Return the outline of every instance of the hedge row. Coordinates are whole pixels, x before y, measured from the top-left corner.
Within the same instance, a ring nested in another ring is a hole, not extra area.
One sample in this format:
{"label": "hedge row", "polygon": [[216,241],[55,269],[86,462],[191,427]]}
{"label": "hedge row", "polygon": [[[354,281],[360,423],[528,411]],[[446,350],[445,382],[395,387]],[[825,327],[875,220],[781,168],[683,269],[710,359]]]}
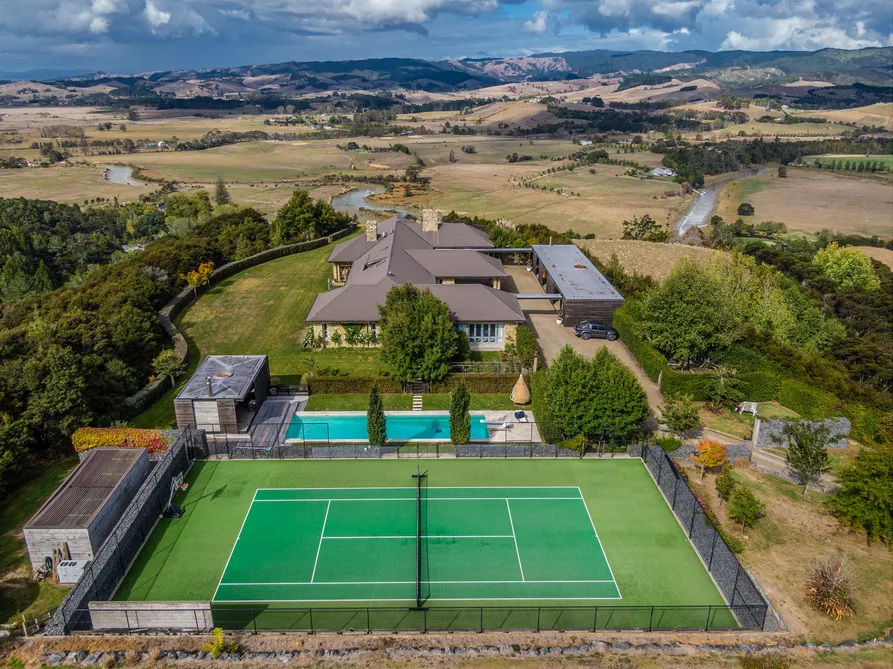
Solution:
{"label": "hedge row", "polygon": [[313,377],[308,384],[310,394],[369,394],[374,383],[378,384],[381,393],[402,393],[402,386],[400,382],[388,377],[340,377]]}
{"label": "hedge row", "polygon": [[[389,377],[340,377],[315,377],[308,383],[311,394],[368,394],[373,384],[377,382],[382,393],[402,393],[402,383]],[[518,376],[514,374],[461,374],[450,376],[442,381],[429,384],[431,393],[450,393],[460,381],[464,381],[471,394],[486,394],[511,393]]]}
{"label": "hedge row", "polygon": [[439,382],[429,384],[431,393],[447,393],[452,391],[460,381],[464,381],[470,394],[488,394],[511,393],[518,377],[516,374],[454,374]]}
{"label": "hedge row", "polygon": [[155,430],[132,428],[107,428],[85,427],[75,431],[72,436],[72,443],[75,451],[79,453],[98,447],[141,448],[146,448],[150,454],[166,451],[171,441]]}
{"label": "hedge row", "polygon": [[793,379],[786,379],[779,383],[778,400],[782,405],[795,411],[805,418],[822,418],[832,415],[838,407],[838,402],[836,397],[802,381]]}
{"label": "hedge row", "polygon": [[630,350],[644,370],[646,374],[652,381],[657,382],[662,372],[665,374],[669,370],[665,357],[650,344],[644,338],[638,331],[638,322],[640,315],[641,305],[634,302],[627,302],[622,308],[615,311],[613,319],[613,327],[617,330],[620,339]]}
{"label": "hedge row", "polygon": [[565,438],[557,426],[547,401],[546,394],[547,373],[541,370],[527,377],[531,393],[531,410],[543,443],[558,444]]}

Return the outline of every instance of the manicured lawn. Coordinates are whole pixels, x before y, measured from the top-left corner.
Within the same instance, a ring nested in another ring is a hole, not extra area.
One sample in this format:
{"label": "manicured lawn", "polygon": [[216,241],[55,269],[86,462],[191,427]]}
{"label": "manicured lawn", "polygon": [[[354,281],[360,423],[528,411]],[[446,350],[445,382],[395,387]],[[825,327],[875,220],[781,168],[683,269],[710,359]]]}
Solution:
{"label": "manicured lawn", "polygon": [[[368,407],[368,395],[362,394],[350,394],[346,395],[311,395],[306,408],[307,411],[366,411]],[[520,408],[513,404],[507,394],[481,394],[471,396],[471,410],[510,410]],[[412,410],[412,396],[408,394],[383,394],[384,410]],[[449,410],[450,394],[427,394],[423,396],[423,406],[425,410]]]}
{"label": "manicured lawn", "polygon": [[[705,408],[701,413],[705,426],[718,431],[745,439],[751,439],[753,431],[754,419],[750,413],[739,414],[730,408],[720,414],[716,414]],[[758,404],[758,416],[765,419],[774,418],[796,418],[798,414],[774,402],[763,402]]]}
{"label": "manicured lawn", "polygon": [[36,582],[31,577],[31,570],[24,541],[21,532],[22,527],[78,463],[77,457],[69,457],[41,467],[39,476],[25,484],[23,488],[5,500],[0,510],[0,623],[9,621],[18,614],[37,615],[57,606],[68,592],[68,588],[55,585],[49,581]]}

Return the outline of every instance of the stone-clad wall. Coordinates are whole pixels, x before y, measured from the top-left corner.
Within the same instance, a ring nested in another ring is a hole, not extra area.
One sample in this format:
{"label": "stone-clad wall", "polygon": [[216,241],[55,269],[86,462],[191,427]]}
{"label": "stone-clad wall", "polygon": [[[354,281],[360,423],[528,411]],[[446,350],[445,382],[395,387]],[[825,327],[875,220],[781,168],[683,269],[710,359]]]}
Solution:
{"label": "stone-clad wall", "polygon": [[[788,440],[783,430],[791,421],[783,419],[758,419],[759,423],[756,432],[755,448],[788,448]],[[823,424],[829,428],[831,436],[828,449],[846,449],[847,441],[851,428],[851,421],[844,417],[828,419],[820,421],[803,421],[812,424]]]}

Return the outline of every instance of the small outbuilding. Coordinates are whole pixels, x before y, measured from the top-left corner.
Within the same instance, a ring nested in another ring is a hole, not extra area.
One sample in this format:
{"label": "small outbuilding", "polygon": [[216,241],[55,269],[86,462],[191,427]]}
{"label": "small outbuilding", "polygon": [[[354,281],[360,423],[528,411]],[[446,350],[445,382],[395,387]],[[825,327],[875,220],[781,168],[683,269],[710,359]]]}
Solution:
{"label": "small outbuilding", "polygon": [[533,245],[531,265],[534,274],[547,295],[551,295],[559,306],[559,314],[566,325],[573,325],[589,319],[598,321],[608,326],[612,325],[614,312],[624,304],[624,299],[619,293],[576,245]]}
{"label": "small outbuilding", "polygon": [[71,561],[92,560],[149,474],[150,466],[147,450],[142,448],[95,448],[89,451],[86,458],[43,505],[24,527],[24,535],[32,567],[37,570],[43,567],[46,559],[53,556],[53,551],[67,545]]}
{"label": "small outbuilding", "polygon": [[178,427],[191,427],[212,432],[236,433],[247,429],[256,412],[267,398],[269,392],[270,378],[268,358],[264,355],[216,355],[206,357],[174,401],[175,412]]}

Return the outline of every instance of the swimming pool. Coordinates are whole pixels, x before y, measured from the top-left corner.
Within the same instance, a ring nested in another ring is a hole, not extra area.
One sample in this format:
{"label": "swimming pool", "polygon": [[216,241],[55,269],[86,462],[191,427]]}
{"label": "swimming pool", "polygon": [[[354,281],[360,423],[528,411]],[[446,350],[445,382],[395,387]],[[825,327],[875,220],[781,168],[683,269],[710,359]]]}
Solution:
{"label": "swimming pool", "polygon": [[[357,442],[368,441],[367,418],[366,413],[356,414],[297,413],[292,419],[286,435],[286,439],[309,441],[348,441]],[[388,439],[394,441],[433,441],[450,439],[449,414],[386,414],[386,427]],[[471,414],[471,439],[476,440],[488,440],[488,431],[483,414]]]}

